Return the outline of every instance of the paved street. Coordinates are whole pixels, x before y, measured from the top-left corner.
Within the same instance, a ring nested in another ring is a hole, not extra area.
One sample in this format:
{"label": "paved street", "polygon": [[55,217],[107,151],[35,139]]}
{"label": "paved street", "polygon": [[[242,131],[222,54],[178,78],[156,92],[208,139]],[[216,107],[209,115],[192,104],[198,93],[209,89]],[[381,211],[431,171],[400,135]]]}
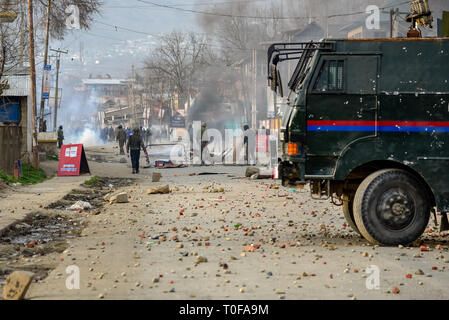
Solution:
{"label": "paved street", "polygon": [[[327,201],[311,200],[308,190],[293,190],[281,187],[278,181],[244,179],[245,167],[197,167],[155,170],[163,174],[160,183],[151,183],[151,173],[156,169],[143,169],[139,175],[132,175],[127,164],[119,162],[116,149],[105,147],[88,149],[88,159],[102,153],[105,163],[89,162],[93,176],[117,176],[130,185],[116,188],[129,194],[129,203],[105,205],[96,216],[86,212],[41,209],[36,201],[27,203],[23,212],[40,211],[68,216],[83,227],[79,237],[69,238],[63,252],[53,252],[47,255],[18,256],[15,261],[18,266],[49,264],[54,268],[45,279],[33,283],[26,297],[30,299],[250,299],[445,299],[449,297],[445,287],[449,277],[447,269],[449,256],[447,238],[429,230],[422,238],[429,251],[421,252],[419,247],[403,248],[373,247],[347,227],[340,208],[332,205]],[[69,290],[66,286],[66,268],[73,265],[80,268],[80,290]],[[380,273],[380,289],[368,290],[366,267],[378,266]],[[34,198],[38,189],[24,188],[4,199],[0,199],[1,205],[25,194]],[[60,190],[69,191],[65,186],[71,185],[73,189],[79,189],[71,178],[57,178],[47,181],[47,185],[61,184]],[[147,195],[146,191],[153,186],[170,185],[171,194]],[[49,193],[43,188],[38,191],[49,202],[60,200],[61,193]],[[399,289],[400,293],[391,293],[394,286]],[[84,181],[91,176],[82,176]],[[423,275],[415,274],[420,269]]]}

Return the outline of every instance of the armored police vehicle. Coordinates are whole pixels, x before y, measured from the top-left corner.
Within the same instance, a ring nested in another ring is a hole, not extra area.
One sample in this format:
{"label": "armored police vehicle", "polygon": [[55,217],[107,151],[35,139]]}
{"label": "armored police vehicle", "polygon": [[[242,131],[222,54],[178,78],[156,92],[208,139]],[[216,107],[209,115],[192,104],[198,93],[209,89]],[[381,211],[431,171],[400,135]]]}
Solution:
{"label": "armored police vehicle", "polygon": [[277,91],[281,85],[277,64],[283,60],[300,59],[290,83],[289,108],[284,117],[281,137],[284,153],[278,170],[284,186],[310,184],[312,195],[320,199],[331,198],[333,203],[341,205],[348,224],[370,242],[385,245],[410,244],[419,238],[428,224],[431,213],[441,212],[443,229],[447,229],[447,219],[446,214],[449,210],[449,38],[402,38],[392,39],[324,40],[320,42],[273,44],[268,51],[270,85]]}

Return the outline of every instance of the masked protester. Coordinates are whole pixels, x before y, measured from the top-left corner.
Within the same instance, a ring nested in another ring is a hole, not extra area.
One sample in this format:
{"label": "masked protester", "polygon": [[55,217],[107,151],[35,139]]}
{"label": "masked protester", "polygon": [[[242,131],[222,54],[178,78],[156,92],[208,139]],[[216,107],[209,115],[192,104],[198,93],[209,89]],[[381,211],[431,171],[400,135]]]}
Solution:
{"label": "masked protester", "polygon": [[140,148],[144,151],[147,158],[147,162],[149,162],[149,160],[147,152],[144,144],[141,137],[139,128],[137,128],[133,130],[133,135],[129,137],[129,139],[126,147],[128,155],[131,151],[131,159],[133,171],[131,172],[134,174],[140,173],[139,172]]}

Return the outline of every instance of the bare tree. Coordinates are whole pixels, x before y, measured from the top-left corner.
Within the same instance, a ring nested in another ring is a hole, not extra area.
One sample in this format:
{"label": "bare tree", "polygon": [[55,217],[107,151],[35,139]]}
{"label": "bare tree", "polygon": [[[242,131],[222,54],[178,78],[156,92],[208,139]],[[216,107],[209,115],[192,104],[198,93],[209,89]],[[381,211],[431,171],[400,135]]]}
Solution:
{"label": "bare tree", "polygon": [[21,44],[24,45],[25,39],[23,22],[24,24],[24,19],[18,15],[17,9],[17,5],[14,5],[11,0],[0,0],[0,11],[15,17],[15,21],[4,22],[0,23],[0,96],[4,89],[8,88],[8,84],[4,76],[6,74],[14,68],[23,58],[24,47],[20,48]]}
{"label": "bare tree", "polygon": [[[95,16],[100,13],[100,9],[103,3],[99,0],[52,0],[51,7],[50,22],[51,20],[50,31],[51,38],[62,40],[69,30],[67,29],[66,20],[68,16],[66,10],[69,6],[73,5],[77,7],[79,11],[79,20],[81,29],[88,30],[92,23]],[[43,19],[38,19],[40,28],[44,28],[46,19],[47,5],[47,1],[43,0],[38,0],[36,3],[36,14]]]}
{"label": "bare tree", "polygon": [[207,45],[198,36],[193,33],[186,33],[175,31],[170,34],[162,37],[160,46],[156,48],[151,57],[148,58],[145,63],[147,69],[158,71],[159,78],[163,80],[166,87],[172,85],[178,94],[179,98],[179,104],[182,105],[186,102],[190,89],[195,86],[202,68],[208,64],[211,54]]}
{"label": "bare tree", "polygon": [[[3,13],[7,12],[16,16],[15,21],[6,23],[0,22],[0,84],[0,95],[7,86],[4,79],[4,75],[12,70],[24,61],[24,52],[27,52],[28,41],[26,36],[27,30],[26,19],[25,19],[27,11],[27,0],[0,0],[0,9]],[[52,38],[62,40],[69,30],[67,29],[66,22],[67,14],[64,12],[69,5],[75,5],[79,8],[80,16],[80,28],[84,29],[88,29],[92,23],[95,15],[99,13],[102,3],[100,0],[52,0],[52,7],[50,20],[51,22],[50,34]],[[46,1],[40,0],[35,2],[35,15],[37,39],[43,41],[45,24],[47,11],[46,6]],[[37,43],[35,47],[39,47],[43,43]]]}

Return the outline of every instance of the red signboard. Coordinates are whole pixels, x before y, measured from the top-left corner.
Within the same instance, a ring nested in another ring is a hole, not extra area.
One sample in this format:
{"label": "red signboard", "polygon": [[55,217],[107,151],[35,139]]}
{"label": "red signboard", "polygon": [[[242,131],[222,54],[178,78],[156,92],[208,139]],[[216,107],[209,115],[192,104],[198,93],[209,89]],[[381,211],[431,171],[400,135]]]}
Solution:
{"label": "red signboard", "polygon": [[61,150],[59,161],[58,176],[78,176],[82,174],[89,174],[90,172],[88,164],[83,145],[79,144],[80,145],[62,145]]}

